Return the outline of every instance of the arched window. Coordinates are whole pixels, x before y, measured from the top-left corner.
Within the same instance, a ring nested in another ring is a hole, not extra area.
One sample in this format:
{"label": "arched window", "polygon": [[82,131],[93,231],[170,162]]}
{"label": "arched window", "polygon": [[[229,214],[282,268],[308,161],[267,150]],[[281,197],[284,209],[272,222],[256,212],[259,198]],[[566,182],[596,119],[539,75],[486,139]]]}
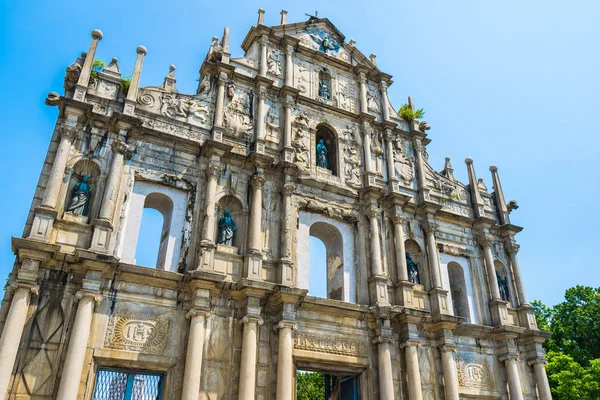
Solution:
{"label": "arched window", "polygon": [[[187,209],[187,193],[181,190],[147,181],[135,181],[132,192],[128,195],[128,206],[125,216],[125,227],[119,252],[123,263],[139,264],[136,258],[136,252],[141,251],[152,254],[157,254],[155,264],[156,268],[171,271],[178,270],[183,231]],[[138,250],[138,244],[145,236],[139,234],[142,226],[146,227],[146,222],[142,221],[146,217],[154,220],[154,224],[155,232],[160,231],[160,238],[157,243],[158,252],[155,247],[151,248],[154,239],[149,243],[141,243]],[[162,217],[162,223],[155,213],[149,212],[148,209],[156,210]],[[154,265],[145,258],[145,263]]]}
{"label": "arched window", "polygon": [[456,316],[464,317],[466,322],[470,322],[470,316],[468,300],[467,287],[466,285],[464,271],[461,265],[455,262],[449,262],[447,266],[448,270],[448,275],[450,286],[451,296],[453,307],[455,317]]}
{"label": "arched window", "polygon": [[[316,142],[316,165],[325,169],[330,170],[333,175],[338,175],[338,166],[337,162],[338,158],[338,153],[336,136],[331,129],[324,125],[317,126],[316,139],[315,144]],[[324,151],[322,146],[326,149]]]}
{"label": "arched window", "polygon": [[137,265],[149,267],[155,267],[157,264],[162,236],[164,221],[163,215],[157,210],[153,208],[144,208],[141,221],[140,230],[135,255],[135,264]]}
{"label": "arched window", "polygon": [[343,294],[344,284],[343,241],[342,236],[338,229],[333,226],[323,222],[316,222],[310,228],[310,236],[317,238],[324,244],[325,250],[326,270],[317,275],[317,277],[311,276],[311,283],[315,278],[327,281],[327,298],[337,300],[343,300]]}
{"label": "arched window", "polygon": [[325,279],[325,271],[327,271],[327,262],[326,247],[322,240],[314,236],[311,235],[309,245],[310,260],[309,273],[309,295],[321,298],[328,298],[327,283],[327,279]]}

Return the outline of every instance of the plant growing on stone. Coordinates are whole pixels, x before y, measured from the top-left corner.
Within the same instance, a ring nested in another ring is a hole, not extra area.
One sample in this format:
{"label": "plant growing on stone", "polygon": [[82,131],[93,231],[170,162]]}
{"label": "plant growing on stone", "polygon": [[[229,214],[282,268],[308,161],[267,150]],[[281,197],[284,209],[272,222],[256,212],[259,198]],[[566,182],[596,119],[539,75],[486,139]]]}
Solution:
{"label": "plant growing on stone", "polygon": [[423,117],[425,113],[423,108],[419,109],[413,111],[412,109],[408,104],[404,104],[400,109],[399,113],[398,114],[404,119],[408,121],[411,121],[416,119],[420,119]]}
{"label": "plant growing on stone", "polygon": [[120,83],[120,87],[122,92],[124,95],[125,96],[127,96],[131,83],[131,78],[130,76],[126,76],[124,77],[123,77]]}
{"label": "plant growing on stone", "polygon": [[105,65],[105,64],[102,60],[98,59],[97,59],[93,61],[91,73],[90,76],[90,83],[94,83],[97,79],[98,73],[102,71]]}

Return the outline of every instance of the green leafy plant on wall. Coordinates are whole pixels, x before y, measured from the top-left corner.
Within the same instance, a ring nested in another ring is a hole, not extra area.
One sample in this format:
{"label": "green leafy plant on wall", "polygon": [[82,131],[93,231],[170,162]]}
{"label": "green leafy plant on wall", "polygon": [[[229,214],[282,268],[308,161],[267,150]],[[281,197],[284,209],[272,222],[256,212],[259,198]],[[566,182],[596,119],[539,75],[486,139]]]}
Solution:
{"label": "green leafy plant on wall", "polygon": [[122,92],[124,96],[127,96],[131,83],[131,78],[130,76],[127,76],[123,77],[120,83],[120,87]]}
{"label": "green leafy plant on wall", "polygon": [[92,83],[96,81],[98,74],[98,72],[101,72],[105,66],[105,62],[99,59],[97,59],[93,61],[91,73],[90,76],[90,83]]}
{"label": "green leafy plant on wall", "polygon": [[400,109],[399,113],[398,114],[404,119],[408,121],[411,121],[416,119],[420,119],[423,117],[425,113],[423,108],[419,109],[413,111],[412,109],[408,104],[404,104]]}

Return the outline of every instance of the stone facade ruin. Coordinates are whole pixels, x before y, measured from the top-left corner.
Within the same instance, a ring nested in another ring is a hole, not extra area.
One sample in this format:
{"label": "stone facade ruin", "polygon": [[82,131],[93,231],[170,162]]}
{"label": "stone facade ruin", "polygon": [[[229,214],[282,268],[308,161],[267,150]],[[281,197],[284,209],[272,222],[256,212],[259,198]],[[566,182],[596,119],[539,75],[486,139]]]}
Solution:
{"label": "stone facade ruin", "polygon": [[[242,44],[243,57],[231,58],[228,27],[221,38],[214,37],[201,67],[196,94],[178,93],[173,65],[160,86],[139,87],[146,49],[140,45],[131,81],[124,81],[116,58],[101,70],[91,69],[102,32],[93,30],[91,48],[67,68],[63,95],[49,93],[46,104],[58,107],[59,115],[22,237],[11,240],[16,258],[0,312],[0,391],[11,399],[80,399],[295,400],[298,371],[318,371],[333,377],[335,398],[371,400],[550,399],[542,344],[550,335],[538,329],[522,283],[515,236],[522,228],[512,224],[509,215],[517,203],[505,201],[496,166],[490,167],[493,192],[477,179],[472,159],[466,158],[469,183],[456,181],[449,158],[439,173],[428,164],[428,123],[401,118],[386,95],[393,78],[379,69],[374,55],[367,57],[325,17],[289,24],[284,10],[280,25],[267,27],[260,9],[258,24],[250,28]],[[156,269],[136,265],[136,249],[145,207],[160,212],[163,222]],[[325,244],[324,267],[319,277],[310,276],[311,236]],[[308,295],[313,279],[326,282],[326,299]],[[411,98],[406,107],[416,110]]]}

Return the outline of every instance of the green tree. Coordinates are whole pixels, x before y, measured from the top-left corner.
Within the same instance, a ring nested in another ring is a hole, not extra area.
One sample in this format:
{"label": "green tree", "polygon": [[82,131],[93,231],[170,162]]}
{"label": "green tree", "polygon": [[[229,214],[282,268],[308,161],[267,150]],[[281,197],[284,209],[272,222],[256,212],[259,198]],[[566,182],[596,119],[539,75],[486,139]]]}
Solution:
{"label": "green tree", "polygon": [[325,381],[323,373],[317,372],[298,371],[297,375],[296,386],[297,395],[296,400],[316,400],[325,398]]}
{"label": "green tree", "polygon": [[552,352],[547,353],[548,364],[546,368],[553,397],[556,400],[598,400],[600,395],[599,389],[600,385],[599,375],[593,375],[600,373],[600,360],[593,360],[594,368],[598,367],[597,371],[590,368],[585,368],[578,363],[571,357],[563,353],[550,351]]}

